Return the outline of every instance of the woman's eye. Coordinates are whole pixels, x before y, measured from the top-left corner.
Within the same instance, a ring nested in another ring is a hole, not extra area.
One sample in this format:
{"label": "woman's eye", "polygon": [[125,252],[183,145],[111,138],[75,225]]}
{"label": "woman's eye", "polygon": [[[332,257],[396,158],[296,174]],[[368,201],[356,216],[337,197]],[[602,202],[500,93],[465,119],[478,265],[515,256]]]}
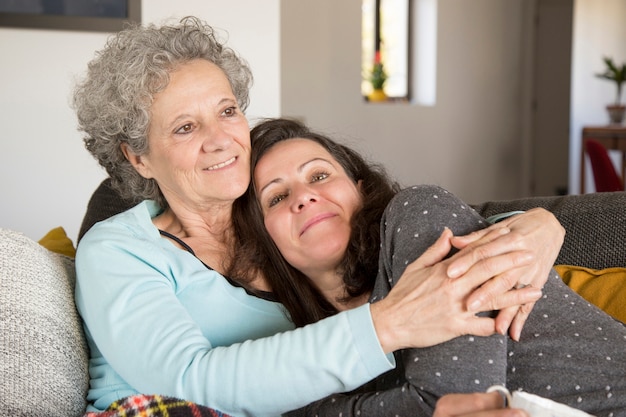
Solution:
{"label": "woman's eye", "polygon": [[311,176],[311,182],[315,182],[320,181],[324,179],[328,178],[329,174],[325,172],[319,172],[321,173],[317,173]]}
{"label": "woman's eye", "polygon": [[192,131],[192,125],[189,123],[188,123],[179,128],[175,133],[179,134],[183,134],[188,133]]}
{"label": "woman's eye", "polygon": [[268,207],[272,207],[274,206],[286,198],[286,195],[284,194],[280,194],[272,197],[270,199],[268,203]]}
{"label": "woman's eye", "polygon": [[223,113],[226,116],[233,116],[237,114],[237,108],[234,106],[233,106],[225,109]]}

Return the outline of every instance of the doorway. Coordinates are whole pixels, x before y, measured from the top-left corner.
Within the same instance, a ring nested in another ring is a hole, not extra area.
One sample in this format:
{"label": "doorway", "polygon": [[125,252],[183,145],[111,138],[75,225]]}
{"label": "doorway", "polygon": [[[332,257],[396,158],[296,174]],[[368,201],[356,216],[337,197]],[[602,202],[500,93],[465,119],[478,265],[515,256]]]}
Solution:
{"label": "doorway", "polygon": [[573,22],[574,0],[537,0],[533,25],[533,41],[532,90],[530,142],[530,195],[537,196],[568,194],[570,105]]}

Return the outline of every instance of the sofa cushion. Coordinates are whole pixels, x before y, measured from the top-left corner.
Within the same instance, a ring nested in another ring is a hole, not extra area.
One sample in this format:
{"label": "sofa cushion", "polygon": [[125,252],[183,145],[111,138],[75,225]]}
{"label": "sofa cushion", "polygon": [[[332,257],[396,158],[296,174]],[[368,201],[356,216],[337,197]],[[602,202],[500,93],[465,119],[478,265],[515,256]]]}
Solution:
{"label": "sofa cushion", "polygon": [[0,228],[0,415],[81,417],[86,407],[85,398],[88,386],[88,349],[85,341],[81,322],[74,305],[74,288],[75,278],[74,263],[71,258],[49,251],[34,241],[19,233]]}
{"label": "sofa cushion", "polygon": [[600,270],[588,268],[580,266],[564,265],[556,265],[555,269],[563,279],[567,285],[588,301],[600,308],[613,317],[625,323],[626,323],[626,268],[615,267]]}
{"label": "sofa cushion", "polygon": [[38,243],[50,251],[62,254],[75,259],[76,250],[71,239],[67,235],[63,227],[59,226],[50,230],[47,234],[38,241]]}

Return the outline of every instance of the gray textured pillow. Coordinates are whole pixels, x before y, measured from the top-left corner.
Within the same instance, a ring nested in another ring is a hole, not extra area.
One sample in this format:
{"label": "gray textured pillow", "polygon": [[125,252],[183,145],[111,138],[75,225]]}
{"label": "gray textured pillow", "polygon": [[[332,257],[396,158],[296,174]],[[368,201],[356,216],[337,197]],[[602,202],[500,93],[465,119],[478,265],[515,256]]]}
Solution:
{"label": "gray textured pillow", "polygon": [[557,218],[566,230],[564,244],[555,264],[579,265],[594,269],[603,269],[613,267],[622,267],[626,265],[626,251],[623,243],[626,232],[626,192],[606,192],[580,195],[554,196],[548,197],[535,197],[515,200],[487,202],[473,207],[485,217],[513,210],[528,210],[534,207],[543,207],[554,213]]}
{"label": "gray textured pillow", "polygon": [[80,416],[84,413],[86,405],[85,397],[88,386],[88,350],[85,340],[80,319],[75,308],[74,297],[75,272],[73,259],[49,251],[34,241],[17,232],[0,228],[0,416],[60,416],[65,417]]}

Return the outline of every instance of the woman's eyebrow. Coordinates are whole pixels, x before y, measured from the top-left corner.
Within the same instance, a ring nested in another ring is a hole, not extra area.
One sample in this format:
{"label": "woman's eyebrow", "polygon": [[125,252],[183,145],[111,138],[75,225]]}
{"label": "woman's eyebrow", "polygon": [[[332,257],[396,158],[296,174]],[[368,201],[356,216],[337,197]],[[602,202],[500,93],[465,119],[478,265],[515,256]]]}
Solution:
{"label": "woman's eyebrow", "polygon": [[281,180],[283,179],[277,178],[269,182],[260,189],[258,193],[261,196],[266,189],[274,184],[277,184],[283,181]]}
{"label": "woman's eyebrow", "polygon": [[[302,163],[297,169],[297,173],[301,173],[309,164],[320,161],[328,164],[332,166],[333,165],[331,161],[325,158],[321,157],[316,157]],[[280,178],[275,178],[269,182],[260,189],[258,193],[260,195],[269,187],[274,184],[284,181]]]}
{"label": "woman's eyebrow", "polygon": [[316,157],[305,162],[298,167],[298,173],[301,173],[306,167],[308,165],[315,162],[319,161],[324,162],[332,166],[333,166],[332,162],[329,160],[325,158],[321,157]]}

